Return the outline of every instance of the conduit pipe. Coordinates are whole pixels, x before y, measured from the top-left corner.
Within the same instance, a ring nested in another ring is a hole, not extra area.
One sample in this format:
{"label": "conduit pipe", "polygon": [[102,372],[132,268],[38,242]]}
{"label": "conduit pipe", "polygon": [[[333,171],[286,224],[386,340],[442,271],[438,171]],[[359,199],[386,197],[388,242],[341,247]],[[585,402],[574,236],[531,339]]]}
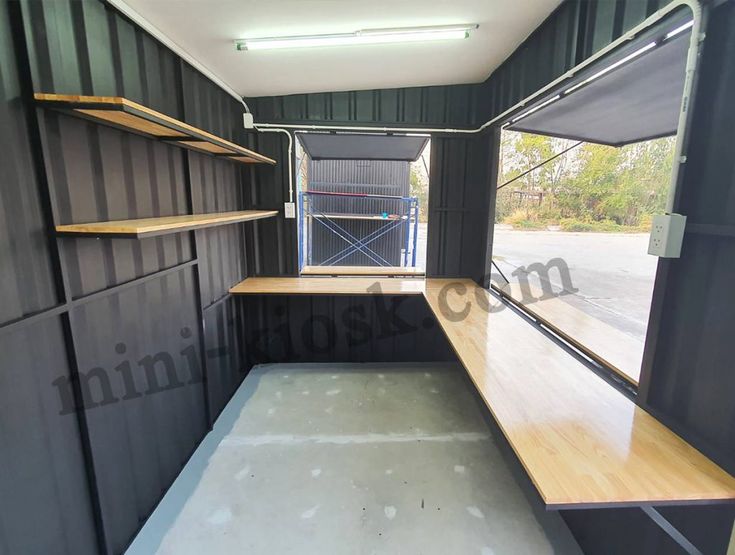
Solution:
{"label": "conduit pipe", "polygon": [[[555,87],[578,74],[579,72],[625,43],[633,39],[639,33],[650,27],[680,7],[686,6],[691,10],[693,18],[690,42],[686,66],[686,73],[676,138],[674,164],[667,198],[666,211],[670,214],[674,208],[681,166],[687,161],[684,155],[687,142],[687,130],[695,75],[699,57],[700,46],[704,39],[702,32],[703,14],[699,0],[673,0],[617,39],[537,91],[475,129],[446,128],[328,125],[255,123],[254,128],[261,132],[270,130],[287,134],[289,139],[289,199],[293,203],[293,171],[292,166],[293,138],[288,130],[317,131],[391,132],[408,133],[433,133],[467,135],[480,133],[495,124],[502,122]],[[244,106],[246,112],[251,112],[243,98],[226,83],[158,29],[123,0],[106,0],[113,6],[210,79]]]}
{"label": "conduit pipe", "polygon": [[293,183],[293,138],[291,133],[287,129],[274,127],[259,129],[260,124],[254,124],[254,129],[260,132],[266,132],[285,133],[288,139],[288,168],[289,190],[289,203],[293,203],[294,190]]}
{"label": "conduit pipe", "polygon": [[704,39],[701,29],[703,16],[701,4],[698,0],[674,0],[650,16],[617,39],[537,91],[478,127],[472,129],[416,127],[362,126],[336,125],[255,123],[255,127],[261,132],[273,127],[282,130],[321,131],[386,132],[411,133],[431,133],[469,135],[483,132],[491,126],[503,122],[516,113],[562,83],[572,78],[584,69],[632,39],[680,7],[686,6],[691,10],[693,18],[690,41],[686,65],[686,72],[676,137],[674,164],[666,204],[666,213],[673,213],[681,167],[686,161],[684,154],[687,139],[686,135],[693,91],[694,79],[699,57],[700,46]]}

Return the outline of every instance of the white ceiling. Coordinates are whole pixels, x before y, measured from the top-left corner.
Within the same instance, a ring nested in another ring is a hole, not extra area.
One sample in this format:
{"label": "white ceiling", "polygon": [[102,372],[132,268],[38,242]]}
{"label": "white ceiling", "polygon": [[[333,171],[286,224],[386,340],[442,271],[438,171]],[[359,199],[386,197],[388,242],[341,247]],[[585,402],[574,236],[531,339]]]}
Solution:
{"label": "white ceiling", "polygon": [[[300,93],[482,82],[539,25],[562,0],[350,0],[116,0],[116,4],[124,2],[238,93],[248,97]],[[465,40],[402,44],[239,52],[234,49],[233,39],[242,38],[351,32],[361,29],[453,24],[476,23],[481,26]]]}

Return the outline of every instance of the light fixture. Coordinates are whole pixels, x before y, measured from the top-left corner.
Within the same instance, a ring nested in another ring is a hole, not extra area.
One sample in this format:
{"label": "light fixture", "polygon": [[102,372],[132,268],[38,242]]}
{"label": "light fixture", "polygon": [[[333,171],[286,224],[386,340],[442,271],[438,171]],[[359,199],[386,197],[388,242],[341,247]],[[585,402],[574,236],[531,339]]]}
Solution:
{"label": "light fixture", "polygon": [[236,39],[235,44],[238,50],[252,50],[342,46],[389,43],[417,42],[458,39],[468,38],[470,31],[479,27],[476,23],[469,25],[451,25],[385,29],[373,29],[361,30],[351,33],[321,35]]}

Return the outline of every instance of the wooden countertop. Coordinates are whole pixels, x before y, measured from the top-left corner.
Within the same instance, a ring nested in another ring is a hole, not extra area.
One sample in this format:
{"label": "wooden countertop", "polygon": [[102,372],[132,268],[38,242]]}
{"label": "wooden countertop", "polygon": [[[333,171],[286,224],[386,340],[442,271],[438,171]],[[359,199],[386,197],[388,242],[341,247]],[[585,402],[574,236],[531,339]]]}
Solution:
{"label": "wooden countertop", "polygon": [[675,504],[693,504],[735,500],[735,479],[537,330],[507,307],[501,309],[497,298],[467,279],[274,278],[250,278],[230,290],[239,294],[376,294],[379,290],[387,294],[422,294],[480,394],[549,509]]}
{"label": "wooden countertop", "polygon": [[279,278],[255,277],[244,280],[230,289],[231,294],[265,294],[306,295],[378,295],[382,294],[417,295],[422,294],[424,289],[424,279],[354,277],[346,278],[315,277],[299,278]]}

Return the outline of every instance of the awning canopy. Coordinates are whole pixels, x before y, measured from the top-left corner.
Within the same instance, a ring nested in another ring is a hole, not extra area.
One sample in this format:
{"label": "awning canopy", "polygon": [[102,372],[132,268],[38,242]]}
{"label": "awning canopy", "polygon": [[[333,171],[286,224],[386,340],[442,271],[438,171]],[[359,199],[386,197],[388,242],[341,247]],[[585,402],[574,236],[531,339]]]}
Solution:
{"label": "awning canopy", "polygon": [[[687,30],[667,39],[666,34],[686,21],[678,18],[634,40],[612,56],[587,69],[573,81],[554,91],[535,104],[539,106],[559,93],[559,99],[541,107],[506,127],[512,130],[617,146],[675,134],[677,129],[685,76],[685,70],[691,30]],[[650,44],[654,41],[656,45],[638,56],[603,75],[571,91],[576,85]]]}
{"label": "awning canopy", "polygon": [[358,134],[305,133],[299,135],[303,147],[312,160],[371,160],[416,161],[421,154],[429,137]]}

